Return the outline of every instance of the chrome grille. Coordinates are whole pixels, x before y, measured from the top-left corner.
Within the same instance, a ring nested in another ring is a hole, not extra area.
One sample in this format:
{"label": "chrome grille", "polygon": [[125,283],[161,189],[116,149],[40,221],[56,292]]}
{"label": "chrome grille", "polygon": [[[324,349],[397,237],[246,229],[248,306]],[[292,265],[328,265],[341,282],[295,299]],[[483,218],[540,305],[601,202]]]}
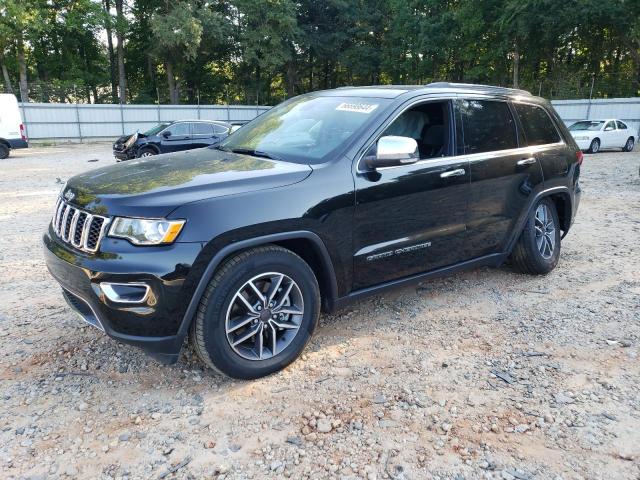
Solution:
{"label": "chrome grille", "polygon": [[109,220],[107,217],[91,214],[67,204],[60,197],[56,204],[55,212],[52,221],[52,227],[57,236],[64,242],[80,250],[93,253],[97,251],[101,240],[105,233]]}

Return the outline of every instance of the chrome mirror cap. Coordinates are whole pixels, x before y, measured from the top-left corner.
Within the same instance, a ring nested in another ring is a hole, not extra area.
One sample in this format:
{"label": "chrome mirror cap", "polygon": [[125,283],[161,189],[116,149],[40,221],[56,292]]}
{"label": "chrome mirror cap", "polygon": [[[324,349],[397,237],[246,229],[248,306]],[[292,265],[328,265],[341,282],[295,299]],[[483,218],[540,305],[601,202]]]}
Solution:
{"label": "chrome mirror cap", "polygon": [[397,136],[384,136],[379,139],[377,143],[377,151],[375,156],[369,157],[367,164],[372,168],[378,168],[415,163],[419,158],[419,152],[417,143],[415,139],[409,137]]}

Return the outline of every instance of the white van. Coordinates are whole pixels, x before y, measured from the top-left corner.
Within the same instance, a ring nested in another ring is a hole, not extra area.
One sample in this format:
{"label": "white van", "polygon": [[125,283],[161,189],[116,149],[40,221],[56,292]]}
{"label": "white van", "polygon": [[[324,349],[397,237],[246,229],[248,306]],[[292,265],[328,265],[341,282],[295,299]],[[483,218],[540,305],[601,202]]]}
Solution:
{"label": "white van", "polygon": [[0,94],[0,160],[8,157],[11,149],[22,148],[28,148],[28,140],[26,136],[24,126],[22,122],[17,100],[13,94]]}

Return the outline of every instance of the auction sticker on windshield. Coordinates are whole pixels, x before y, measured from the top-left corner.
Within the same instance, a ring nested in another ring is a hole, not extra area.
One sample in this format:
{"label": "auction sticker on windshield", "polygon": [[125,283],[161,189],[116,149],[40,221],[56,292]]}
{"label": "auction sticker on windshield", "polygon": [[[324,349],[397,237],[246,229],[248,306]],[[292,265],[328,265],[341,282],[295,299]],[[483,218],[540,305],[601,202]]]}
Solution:
{"label": "auction sticker on windshield", "polygon": [[342,103],[336,107],[336,110],[341,111],[351,112],[362,113],[368,114],[375,110],[378,106],[378,104],[354,103]]}

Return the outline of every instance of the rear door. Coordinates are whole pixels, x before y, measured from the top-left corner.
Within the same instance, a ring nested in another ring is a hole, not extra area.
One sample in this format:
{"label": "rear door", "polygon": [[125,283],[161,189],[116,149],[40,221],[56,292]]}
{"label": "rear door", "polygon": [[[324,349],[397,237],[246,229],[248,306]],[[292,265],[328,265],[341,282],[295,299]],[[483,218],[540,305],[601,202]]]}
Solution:
{"label": "rear door", "polygon": [[543,181],[542,170],[537,158],[530,150],[526,148],[511,106],[506,100],[477,98],[472,97],[456,100],[456,108],[462,123],[463,149],[470,163],[470,194],[467,224],[468,230],[466,244],[474,258],[502,252],[522,211],[527,205],[535,187]]}
{"label": "rear door", "polygon": [[206,147],[218,141],[214,132],[213,124],[205,122],[192,122],[191,125],[191,148],[199,148]]}
{"label": "rear door", "polygon": [[627,127],[624,123],[620,121],[616,121],[617,143],[617,148],[623,148],[627,141],[630,136]]}

